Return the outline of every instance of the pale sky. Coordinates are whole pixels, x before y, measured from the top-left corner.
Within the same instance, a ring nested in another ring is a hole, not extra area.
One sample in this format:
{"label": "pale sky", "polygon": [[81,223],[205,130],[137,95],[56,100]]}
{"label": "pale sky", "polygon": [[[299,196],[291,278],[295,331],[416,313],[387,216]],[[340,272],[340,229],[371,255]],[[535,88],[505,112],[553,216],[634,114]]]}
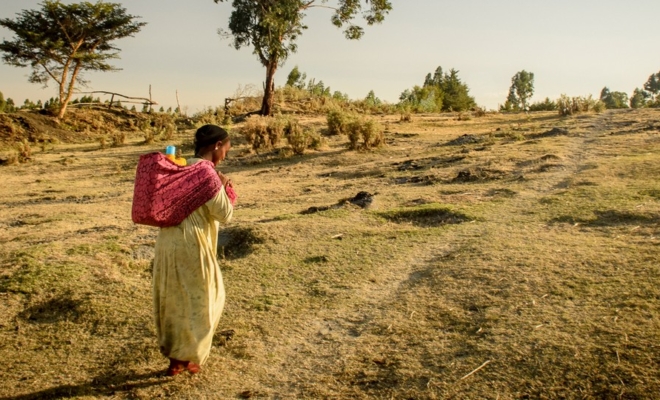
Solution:
{"label": "pale sky", "polygon": [[[305,22],[309,27],[298,41],[298,51],[277,71],[276,86],[283,85],[290,70],[297,65],[302,72],[355,99],[365,97],[371,89],[383,100],[396,104],[401,91],[423,83],[425,75],[440,65],[446,71],[455,67],[479,105],[494,109],[505,101],[512,75],[523,69],[535,73],[535,92],[532,101],[557,98],[563,93],[573,96],[593,94],[597,98],[604,86],[631,94],[636,87],[641,87],[651,74],[660,71],[660,53],[658,49],[660,0],[557,0],[551,1],[529,0],[392,0],[393,9],[381,25],[366,28],[366,34],[361,41],[349,41],[330,22],[331,10],[309,9]],[[217,35],[217,29],[227,27],[232,2],[216,4],[211,0],[115,0],[123,5],[130,14],[140,16],[148,25],[134,37],[117,41],[121,58],[113,63],[123,71],[111,73],[87,73],[85,77],[90,81],[89,90],[104,90],[146,98],[151,83],[154,100],[166,107],[176,107],[175,90],[179,91],[181,103],[191,113],[209,106],[218,106],[241,85],[262,86],[266,72],[249,48],[237,51]],[[43,101],[57,94],[54,84],[45,89],[26,80],[30,70],[0,64],[0,91],[20,104],[27,98]],[[20,10],[38,8],[39,0],[0,0],[0,18],[13,18]],[[0,28],[0,38],[11,39],[11,32]]]}

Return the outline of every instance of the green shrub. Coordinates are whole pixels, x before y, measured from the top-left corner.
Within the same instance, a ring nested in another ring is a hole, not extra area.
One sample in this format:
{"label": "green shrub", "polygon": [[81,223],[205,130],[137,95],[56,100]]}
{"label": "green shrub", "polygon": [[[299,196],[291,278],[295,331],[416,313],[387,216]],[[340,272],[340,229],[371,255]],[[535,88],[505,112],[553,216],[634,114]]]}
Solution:
{"label": "green shrub", "polygon": [[7,102],[6,102],[2,93],[1,91],[0,93],[0,113],[6,112],[5,111],[7,105]]}
{"label": "green shrub", "polygon": [[529,110],[530,111],[556,111],[558,108],[557,103],[551,100],[550,100],[547,96],[543,102],[536,102],[530,105]]}

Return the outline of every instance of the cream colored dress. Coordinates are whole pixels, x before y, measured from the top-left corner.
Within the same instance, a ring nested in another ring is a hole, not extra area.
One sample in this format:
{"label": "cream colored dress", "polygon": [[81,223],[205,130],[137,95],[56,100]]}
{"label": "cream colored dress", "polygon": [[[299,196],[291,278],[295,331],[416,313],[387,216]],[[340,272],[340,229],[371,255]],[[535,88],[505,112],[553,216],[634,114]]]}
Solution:
{"label": "cream colored dress", "polygon": [[186,218],[182,223],[175,227],[161,228],[155,247],[155,256],[153,268],[153,291],[156,327],[161,353],[170,358],[204,364],[210,352],[212,339],[224,307],[225,295],[223,281],[217,258],[217,240],[220,223],[226,223],[232,218],[233,209],[223,186],[218,194]]}

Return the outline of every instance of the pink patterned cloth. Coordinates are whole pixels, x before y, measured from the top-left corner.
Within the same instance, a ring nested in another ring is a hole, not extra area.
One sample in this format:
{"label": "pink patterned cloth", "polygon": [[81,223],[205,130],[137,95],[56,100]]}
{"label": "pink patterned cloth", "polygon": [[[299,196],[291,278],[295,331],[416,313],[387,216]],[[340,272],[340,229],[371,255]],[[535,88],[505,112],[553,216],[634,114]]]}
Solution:
{"label": "pink patterned cloth", "polygon": [[225,186],[225,191],[233,207],[235,205],[238,197],[235,191],[232,186],[227,186],[226,188]]}
{"label": "pink patterned cloth", "polygon": [[[212,162],[205,160],[200,161],[190,166],[184,167],[175,164],[169,160],[160,152],[146,154],[141,156],[137,168],[132,209],[132,218],[134,223],[160,227],[176,226],[198,208],[217,195],[222,188],[222,184]],[[234,192],[232,204],[234,204],[236,196]]]}

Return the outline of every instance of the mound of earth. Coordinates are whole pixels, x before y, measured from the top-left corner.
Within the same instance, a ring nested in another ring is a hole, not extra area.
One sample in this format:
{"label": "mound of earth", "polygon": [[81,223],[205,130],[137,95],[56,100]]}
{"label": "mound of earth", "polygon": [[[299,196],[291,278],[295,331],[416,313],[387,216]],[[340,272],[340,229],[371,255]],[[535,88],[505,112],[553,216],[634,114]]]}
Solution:
{"label": "mound of earth", "polygon": [[0,114],[0,142],[13,143],[25,140],[32,143],[58,143],[79,143],[95,140],[96,136],[106,135],[114,131],[139,131],[141,126],[147,121],[153,126],[161,126],[168,123],[184,123],[184,120],[175,121],[172,115],[161,113],[140,113],[118,108],[70,109],[60,123],[55,117],[39,111],[28,111],[24,110],[6,114]]}
{"label": "mound of earth", "polygon": [[42,115],[36,112],[20,112],[0,115],[0,141],[8,143],[17,142],[26,139],[30,142],[50,142],[61,141],[66,142],[71,140],[75,135],[73,132],[59,128],[53,117]]}
{"label": "mound of earth", "polygon": [[545,132],[533,135],[530,135],[531,138],[543,138],[561,136],[568,136],[569,134],[569,130],[565,128],[554,127],[554,128]]}
{"label": "mound of earth", "polygon": [[374,197],[377,193],[373,194],[363,191],[361,191],[355,196],[351,198],[341,200],[337,203],[333,205],[329,206],[313,206],[299,213],[305,215],[312,214],[333,209],[338,209],[343,207],[347,204],[351,204],[355,206],[359,207],[363,209],[367,209],[371,207],[374,201]]}
{"label": "mound of earth", "polygon": [[476,168],[471,168],[464,170],[458,172],[457,176],[451,181],[455,183],[466,182],[472,182],[494,180],[502,179],[506,176],[506,172],[499,170],[494,169]]}
{"label": "mound of earth", "polygon": [[461,145],[479,143],[483,141],[484,141],[484,137],[479,135],[469,134],[465,134],[461,136],[446,143],[446,145]]}

